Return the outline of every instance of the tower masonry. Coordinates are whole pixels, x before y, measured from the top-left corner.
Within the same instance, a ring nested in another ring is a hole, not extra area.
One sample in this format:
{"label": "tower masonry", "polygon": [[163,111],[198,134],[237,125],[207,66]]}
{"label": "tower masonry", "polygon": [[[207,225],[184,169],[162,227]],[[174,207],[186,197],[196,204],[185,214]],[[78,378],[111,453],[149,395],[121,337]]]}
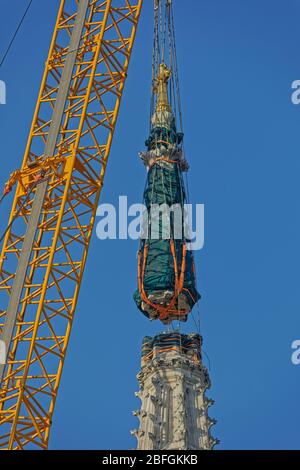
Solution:
{"label": "tower masonry", "polygon": [[217,422],[208,416],[208,409],[214,402],[206,397],[206,392],[210,387],[210,381],[207,369],[202,363],[201,354],[202,338],[197,334],[184,335],[179,333],[166,333],[153,337],[146,337],[143,342],[141,372],[137,375],[141,390],[136,394],[141,400],[141,409],[133,414],[139,418],[140,424],[139,429],[132,431],[138,441],[137,450],[211,450],[219,442],[211,436],[210,429]]}

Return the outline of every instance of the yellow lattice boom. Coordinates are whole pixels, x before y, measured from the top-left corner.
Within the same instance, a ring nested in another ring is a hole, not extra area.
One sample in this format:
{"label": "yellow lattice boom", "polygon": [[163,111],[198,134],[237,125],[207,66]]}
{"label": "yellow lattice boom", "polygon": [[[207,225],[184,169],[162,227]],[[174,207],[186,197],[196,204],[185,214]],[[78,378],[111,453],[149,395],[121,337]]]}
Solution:
{"label": "yellow lattice boom", "polygon": [[[98,203],[117,119],[121,99],[142,4],[142,0],[89,0],[78,50],[70,51],[70,42],[80,1],[62,0],[60,6],[31,129],[21,169],[12,174],[8,187],[16,186],[15,194],[7,232],[3,244],[0,261],[0,306],[6,310],[0,310],[0,334],[4,331],[7,320],[7,307],[13,287],[27,227],[30,219],[35,198],[40,184],[46,184],[46,189],[23,285],[7,361],[3,374],[0,393],[0,449],[47,448],[51,423],[80,287],[84,270]],[[75,53],[76,57],[54,149],[53,155],[44,154],[51,127],[53,113],[56,108],[65,65],[69,55]]]}

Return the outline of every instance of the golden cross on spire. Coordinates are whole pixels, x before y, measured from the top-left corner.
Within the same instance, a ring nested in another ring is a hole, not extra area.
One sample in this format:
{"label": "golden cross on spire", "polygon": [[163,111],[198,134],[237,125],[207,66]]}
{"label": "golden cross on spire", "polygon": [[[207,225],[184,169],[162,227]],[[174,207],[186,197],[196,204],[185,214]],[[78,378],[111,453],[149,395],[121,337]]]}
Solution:
{"label": "golden cross on spire", "polygon": [[172,111],[169,101],[168,92],[168,83],[171,77],[172,72],[163,62],[159,67],[158,75],[154,82],[153,90],[157,97],[157,102],[156,111],[161,111],[166,110],[170,112]]}

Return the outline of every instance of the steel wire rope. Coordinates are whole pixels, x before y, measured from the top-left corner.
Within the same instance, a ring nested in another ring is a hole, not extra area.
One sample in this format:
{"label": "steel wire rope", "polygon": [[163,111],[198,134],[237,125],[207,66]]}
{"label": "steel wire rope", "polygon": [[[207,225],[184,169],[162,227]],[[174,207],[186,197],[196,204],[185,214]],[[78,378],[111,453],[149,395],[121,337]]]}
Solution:
{"label": "steel wire rope", "polygon": [[[199,300],[198,299],[196,306],[197,312],[197,316],[198,324],[196,320],[194,312],[192,310],[192,319],[200,336],[201,336],[202,327],[201,329],[201,327],[202,323]],[[208,369],[210,372],[211,368],[211,360],[208,354],[205,350],[206,349],[202,348],[202,351],[206,358],[208,362]],[[198,279],[197,272],[195,269],[195,282],[197,293],[198,291]],[[186,185],[187,189],[188,199],[189,201],[189,183],[187,175],[186,176]]]}
{"label": "steel wire rope", "polygon": [[[196,326],[198,332],[201,334],[201,317],[200,312],[199,299],[196,304],[197,314],[197,318],[198,324],[196,321],[193,310],[191,313],[192,313],[192,318]],[[190,199],[189,182],[188,175],[186,174],[185,178],[187,197],[187,201],[188,205],[190,203]],[[194,273],[195,281],[195,286],[198,293],[198,281],[197,270],[195,269]],[[189,211],[188,213],[188,223],[190,231],[191,229],[192,222],[191,221]],[[194,253],[193,256],[194,258]]]}
{"label": "steel wire rope", "polygon": [[30,0],[16,29],[8,45],[0,62],[0,68],[1,68],[5,61],[9,53],[18,34],[26,17],[33,2],[33,0]]}
{"label": "steel wire rope", "polygon": [[[178,65],[175,60],[174,51],[173,41],[175,40],[175,31],[172,30],[171,11],[172,13],[172,2],[166,0],[166,14],[168,26],[169,50],[169,56],[170,66],[172,73],[170,84],[170,93],[173,104],[176,128],[179,126],[177,120],[178,116],[177,109],[177,101],[179,97],[176,88],[175,84],[178,73]],[[183,182],[181,173],[179,170],[179,166],[177,163],[177,175],[179,182],[180,186],[181,200],[181,206],[183,210],[184,204],[184,199]],[[177,308],[179,318],[179,295],[178,297]],[[178,328],[181,332],[181,323],[178,319]],[[177,149],[174,149],[173,154],[174,154],[179,150],[178,146]],[[182,232],[182,238],[184,235]]]}
{"label": "steel wire rope", "polygon": [[[14,34],[13,34],[9,43],[4,53],[0,62],[0,68],[2,67],[11,49],[18,34],[27,15],[34,0],[30,0],[15,30]],[[0,199],[0,204],[2,203],[6,195],[7,194],[3,193]],[[5,235],[4,233],[4,236],[0,239],[0,243],[2,241]],[[10,228],[8,227],[7,227],[6,231]]]}
{"label": "steel wire rope", "polygon": [[174,55],[175,69],[175,74],[176,90],[178,101],[179,112],[179,116],[181,131],[183,128],[183,121],[182,110],[181,95],[180,88],[179,71],[178,60],[176,43],[175,28],[174,14],[173,9],[171,4],[170,10],[171,26],[171,32],[173,40],[172,41],[172,50]]}

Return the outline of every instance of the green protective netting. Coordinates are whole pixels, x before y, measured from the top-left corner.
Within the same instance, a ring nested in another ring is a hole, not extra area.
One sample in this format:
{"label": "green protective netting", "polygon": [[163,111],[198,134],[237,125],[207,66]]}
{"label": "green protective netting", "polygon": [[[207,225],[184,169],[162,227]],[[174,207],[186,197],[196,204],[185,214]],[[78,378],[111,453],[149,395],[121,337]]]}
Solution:
{"label": "green protective netting", "polygon": [[149,170],[148,175],[146,188],[144,194],[144,202],[149,212],[151,204],[163,204],[165,203],[171,206],[175,204],[179,204],[183,205],[186,201],[186,197],[184,184],[181,171],[177,163],[169,163],[161,161],[157,163]]}
{"label": "green protective netting", "polygon": [[[144,253],[144,247],[146,243],[149,247],[144,280],[144,288],[148,297],[154,298],[153,302],[155,303],[155,294],[164,291],[174,291],[175,279],[174,262],[169,239],[162,239],[162,234],[165,235],[165,224],[163,226],[161,216],[157,225],[160,233],[158,238],[158,230],[151,226],[150,218],[149,216],[148,234],[148,238],[141,243],[141,253]],[[177,163],[157,162],[149,171],[144,197],[145,204],[148,210],[148,216],[150,213],[151,204],[165,204],[169,207],[176,204],[180,205],[183,215],[183,206],[186,200],[183,180],[181,171]],[[191,251],[187,251],[184,283],[185,295],[190,311],[200,297],[196,289],[196,285],[193,255]],[[174,240],[177,262],[179,277],[181,272],[182,252],[182,248],[184,241],[183,218],[180,219],[182,232],[181,239]],[[134,299],[139,309],[149,318],[149,313],[145,307],[138,289],[134,295]],[[171,211],[171,227],[175,217]],[[152,222],[158,220],[154,216]],[[143,254],[141,263],[143,263]]]}

